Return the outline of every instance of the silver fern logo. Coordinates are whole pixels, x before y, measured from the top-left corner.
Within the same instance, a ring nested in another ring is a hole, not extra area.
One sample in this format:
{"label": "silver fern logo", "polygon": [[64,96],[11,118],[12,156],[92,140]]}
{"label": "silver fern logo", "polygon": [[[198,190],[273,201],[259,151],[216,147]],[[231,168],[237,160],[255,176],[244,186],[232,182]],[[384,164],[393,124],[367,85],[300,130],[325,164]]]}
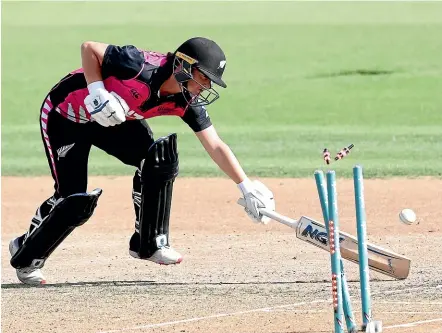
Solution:
{"label": "silver fern logo", "polygon": [[60,147],[61,148],[57,149],[58,161],[61,158],[65,157],[68,152],[75,144],[75,143],[72,144]]}

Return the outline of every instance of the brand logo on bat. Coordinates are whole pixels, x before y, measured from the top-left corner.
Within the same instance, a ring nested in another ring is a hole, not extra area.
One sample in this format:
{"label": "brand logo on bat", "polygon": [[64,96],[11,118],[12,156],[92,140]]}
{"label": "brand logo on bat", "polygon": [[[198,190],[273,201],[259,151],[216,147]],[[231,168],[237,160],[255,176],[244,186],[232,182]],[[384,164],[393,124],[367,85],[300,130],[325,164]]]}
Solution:
{"label": "brand logo on bat", "polygon": [[395,273],[395,271],[392,260],[391,258],[388,258],[388,263],[390,270],[390,272]]}
{"label": "brand logo on bat", "polygon": [[[324,228],[323,230],[314,227],[313,225],[307,225],[303,231],[302,230],[301,235],[304,237],[310,237],[311,239],[316,240],[323,244],[323,245],[327,245],[328,243],[328,237],[327,233]],[[339,242],[342,243],[345,239],[345,237],[341,236],[340,237]]]}

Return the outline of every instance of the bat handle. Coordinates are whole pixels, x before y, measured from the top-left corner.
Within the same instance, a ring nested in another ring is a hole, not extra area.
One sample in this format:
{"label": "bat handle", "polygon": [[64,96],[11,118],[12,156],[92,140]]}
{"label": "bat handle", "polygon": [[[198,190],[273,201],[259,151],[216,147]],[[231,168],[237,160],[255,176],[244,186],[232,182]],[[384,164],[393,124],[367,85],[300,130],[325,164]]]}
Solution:
{"label": "bat handle", "polygon": [[[298,221],[282,215],[274,211],[268,209],[262,208],[260,208],[260,213],[263,215],[283,224],[288,225],[292,227],[294,227],[297,225]],[[246,207],[246,204],[244,198],[239,198],[237,202],[240,206]]]}

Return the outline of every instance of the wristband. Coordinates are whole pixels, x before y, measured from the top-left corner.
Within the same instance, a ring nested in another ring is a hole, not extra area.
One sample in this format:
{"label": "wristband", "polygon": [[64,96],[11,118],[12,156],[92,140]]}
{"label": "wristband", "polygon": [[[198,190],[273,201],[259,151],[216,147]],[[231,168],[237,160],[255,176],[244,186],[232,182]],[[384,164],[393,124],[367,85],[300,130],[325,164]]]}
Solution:
{"label": "wristband", "polygon": [[253,192],[255,188],[252,182],[249,178],[246,177],[241,183],[237,184],[237,186],[241,191],[243,194],[244,195],[247,193]]}
{"label": "wristband", "polygon": [[96,93],[95,92],[96,90],[101,89],[105,89],[103,81],[97,81],[90,83],[87,87],[90,94]]}

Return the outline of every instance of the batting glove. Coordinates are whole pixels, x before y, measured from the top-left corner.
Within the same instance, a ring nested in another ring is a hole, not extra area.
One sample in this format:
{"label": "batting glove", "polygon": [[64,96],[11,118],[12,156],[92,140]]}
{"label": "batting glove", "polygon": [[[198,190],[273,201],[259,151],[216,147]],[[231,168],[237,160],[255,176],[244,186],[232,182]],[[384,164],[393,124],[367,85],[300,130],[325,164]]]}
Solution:
{"label": "batting glove", "polygon": [[85,98],[84,102],[88,112],[90,113],[92,118],[101,125],[105,127],[118,125],[126,120],[126,114],[129,110],[127,103],[119,96],[114,92],[109,92],[106,90],[102,81],[97,81],[88,85],[89,95]]}
{"label": "batting glove", "polygon": [[275,210],[275,204],[272,192],[262,183],[258,181],[251,182],[247,177],[245,180],[237,185],[241,191],[243,195],[245,202],[245,210],[247,214],[252,220],[253,222],[267,224],[271,219],[261,214],[259,210],[262,208],[265,208],[271,210]]}

